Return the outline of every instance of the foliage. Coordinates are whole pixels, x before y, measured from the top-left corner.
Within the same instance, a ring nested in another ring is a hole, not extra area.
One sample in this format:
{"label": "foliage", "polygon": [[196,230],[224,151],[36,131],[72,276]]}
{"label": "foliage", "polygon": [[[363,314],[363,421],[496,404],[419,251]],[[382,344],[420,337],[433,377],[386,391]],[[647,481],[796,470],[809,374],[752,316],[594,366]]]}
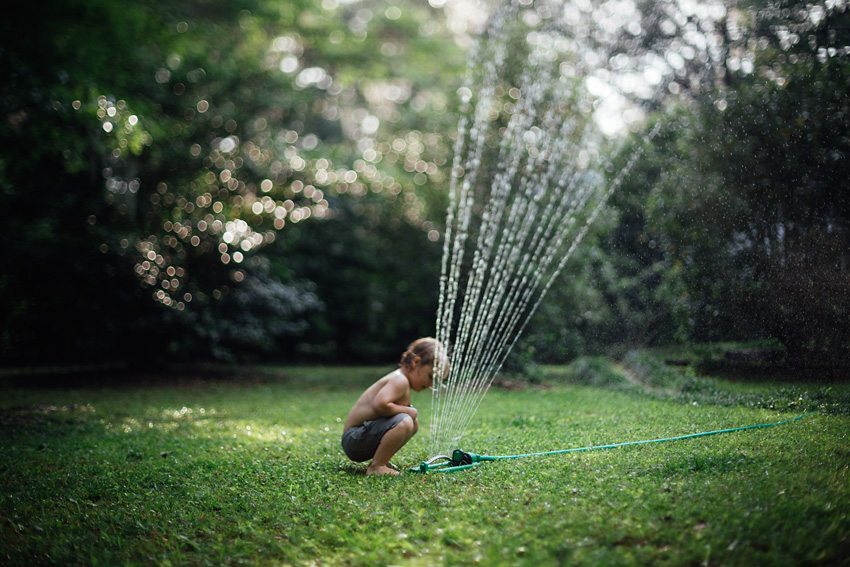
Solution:
{"label": "foliage", "polygon": [[625,366],[639,382],[651,388],[679,391],[697,379],[691,368],[678,369],[667,365],[665,361],[645,351],[632,350],[628,352],[621,363]]}
{"label": "foliage", "polygon": [[[848,215],[841,193],[848,163],[847,98],[846,4],[789,2],[731,2],[724,5],[669,2],[637,2],[633,19],[603,18],[604,6],[589,14],[590,2],[577,5],[568,18],[587,24],[587,30],[561,29],[560,39],[590,54],[574,68],[587,83],[604,80],[645,108],[658,131],[649,143],[637,132],[613,160],[608,181],[615,179],[638,147],[644,153],[609,203],[611,211],[567,271],[566,277],[550,292],[516,348],[522,353],[533,352],[542,362],[565,362],[576,356],[638,346],[657,346],[680,341],[779,339],[791,361],[815,375],[847,362],[847,297]],[[659,85],[653,92],[634,88],[636,73],[646,83]]]}
{"label": "foliage", "polygon": [[[438,283],[440,245],[424,238],[422,232],[400,219],[402,206],[378,198],[359,203],[348,202],[337,205],[334,217],[318,223],[304,224],[290,231],[287,239],[280,240],[267,252],[275,268],[288,270],[313,282],[321,294],[325,308],[309,317],[310,333],[302,340],[280,346],[283,351],[300,358],[321,356],[326,359],[357,361],[394,360],[415,337],[432,335]],[[370,213],[361,209],[365,206],[371,208]]]}
{"label": "foliage", "polygon": [[[48,355],[56,359],[105,357],[152,351],[221,356],[274,348],[280,340],[304,333],[303,317],[321,307],[322,293],[300,275],[279,267],[282,259],[266,259],[261,252],[295,225],[331,217],[343,207],[390,212],[410,229],[406,238],[428,250],[429,213],[442,202],[432,194],[443,180],[440,169],[450,146],[443,139],[452,81],[460,58],[439,11],[415,2],[338,4],[334,2],[255,0],[234,2],[136,3],[89,0],[24,6],[24,19],[38,23],[35,35],[12,19],[4,20],[2,113],[7,126],[0,137],[0,193],[4,235],[13,246],[0,285],[6,301],[0,314],[4,329],[0,351],[6,361],[30,361],[46,342],[62,345]],[[257,311],[240,322],[240,307],[273,297],[286,302],[286,308]]]}
{"label": "foliage", "polygon": [[615,259],[615,273],[638,287],[644,298],[626,295],[625,305],[640,307],[646,324],[661,323],[643,334],[645,345],[677,326],[677,336],[697,341],[764,338],[778,339],[798,365],[829,365],[844,362],[850,344],[843,321],[850,306],[847,294],[848,214],[841,190],[848,162],[847,103],[844,85],[850,73],[846,52],[845,3],[809,5],[786,2],[771,5],[730,3],[720,12],[668,3],[643,5],[644,44],[636,52],[649,61],[678,45],[684,58],[667,57],[671,69],[669,89],[654,101],[665,106],[656,116],[661,129],[645,152],[616,207],[620,219],[604,250]]}
{"label": "foliage", "polygon": [[528,329],[524,344],[532,345],[545,363],[565,363],[577,356],[607,353],[615,345],[636,346],[656,346],[678,341],[688,336],[682,321],[686,316],[679,301],[685,292],[677,267],[668,265],[663,232],[653,226],[648,214],[652,209],[652,193],[660,178],[665,178],[665,160],[671,159],[670,150],[660,139],[672,137],[663,130],[654,139],[655,143],[645,148],[641,139],[621,146],[608,167],[609,181],[621,173],[629,159],[639,151],[644,152],[608,202],[607,209],[593,228],[593,232],[576,253],[559,285],[553,287]]}
{"label": "foliage", "polygon": [[572,362],[569,367],[570,371],[568,382],[576,384],[604,388],[611,390],[630,391],[635,392],[640,391],[640,387],[627,379],[623,371],[615,366],[606,358],[599,356],[583,356]]}
{"label": "foliage", "polygon": [[[0,491],[3,528],[0,534],[4,564],[292,564],[386,565],[402,562],[431,564],[558,565],[566,560],[577,565],[676,565],[715,562],[732,565],[840,564],[846,556],[850,525],[846,416],[818,415],[781,427],[685,441],[487,464],[459,474],[376,478],[363,476],[363,467],[349,464],[339,449],[340,423],[355,397],[381,369],[285,368],[282,379],[267,378],[258,382],[187,382],[146,388],[4,389],[0,416],[0,468],[6,481]],[[673,403],[599,388],[559,385],[546,389],[489,393],[476,424],[464,440],[464,448],[484,454],[511,454],[664,437],[781,420],[799,415],[775,410]],[[427,400],[415,398],[426,427],[399,456],[398,466],[412,466],[421,458],[428,418]]]}
{"label": "foliage", "polygon": [[[304,0],[52,1],[26,5],[0,23],[4,44],[0,54],[0,233],[7,244],[0,281],[0,362],[14,364],[206,357],[225,359],[308,356],[344,360],[385,359],[414,336],[430,334],[436,303],[441,227],[456,131],[464,40],[452,2]],[[847,363],[849,349],[848,203],[841,193],[848,177],[848,14],[846,1],[636,2],[633,7],[595,0],[570,4],[563,19],[552,19],[557,3],[521,2],[508,54],[537,50],[558,60],[561,76],[577,85],[575,98],[560,105],[582,123],[607,112],[601,84],[613,86],[643,108],[660,130],[650,143],[629,139],[608,172],[613,180],[639,145],[644,152],[562,279],[532,319],[510,364],[528,369],[531,360],[564,363],[580,355],[688,340],[777,339],[792,362],[817,374]],[[510,87],[523,70],[518,56],[507,59],[493,120],[504,125],[517,99]],[[586,152],[603,158],[610,149],[602,142]],[[639,113],[629,109],[623,121],[634,130]]]}
{"label": "foliage", "polygon": [[[661,357],[651,351],[636,350],[628,352],[622,362],[623,368],[654,397],[698,405],[732,405],[792,412],[818,411],[846,415],[850,412],[850,391],[845,387],[835,388],[827,382],[813,383],[801,380],[799,376],[784,376],[774,373],[785,380],[770,384],[767,388],[742,389],[734,384],[711,375],[697,375],[708,370],[701,366],[674,367],[667,364]],[[751,379],[758,374],[751,368],[744,367],[733,374],[735,381],[742,375]]]}

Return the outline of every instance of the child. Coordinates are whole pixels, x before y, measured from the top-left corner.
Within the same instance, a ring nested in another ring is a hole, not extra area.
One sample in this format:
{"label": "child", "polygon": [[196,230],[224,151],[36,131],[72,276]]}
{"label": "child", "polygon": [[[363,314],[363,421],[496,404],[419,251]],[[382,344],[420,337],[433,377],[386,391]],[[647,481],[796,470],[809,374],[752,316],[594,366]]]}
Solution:
{"label": "child", "polygon": [[367,469],[367,474],[400,474],[389,465],[390,458],[415,435],[419,427],[417,410],[411,406],[411,389],[419,392],[432,386],[435,360],[439,350],[437,341],[432,338],[422,338],[412,342],[402,356],[398,369],[384,376],[369,387],[360,397],[354,405],[345,421],[342,446],[346,454],[352,461],[363,462],[372,459]]}

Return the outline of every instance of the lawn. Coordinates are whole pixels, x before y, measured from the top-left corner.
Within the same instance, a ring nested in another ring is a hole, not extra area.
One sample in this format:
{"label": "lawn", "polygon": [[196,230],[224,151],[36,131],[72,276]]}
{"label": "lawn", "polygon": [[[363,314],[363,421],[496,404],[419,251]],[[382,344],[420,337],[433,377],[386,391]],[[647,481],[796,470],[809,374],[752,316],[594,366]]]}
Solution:
{"label": "lawn", "polygon": [[[306,367],[264,372],[259,378],[132,382],[119,387],[0,387],[0,563],[7,565],[493,565],[848,565],[850,558],[850,416],[835,405],[799,421],[775,427],[674,442],[489,463],[455,474],[405,474],[396,478],[366,477],[363,466],[348,463],[339,447],[343,419],[361,389],[387,369]],[[461,448],[483,454],[513,454],[673,436],[785,420],[812,408],[796,404],[786,385],[712,385],[713,392],[729,388],[722,404],[706,403],[707,394],[689,398],[659,391],[571,384],[550,374],[550,382],[513,391],[490,390]],[[424,459],[431,394],[414,396],[424,429],[395,460],[406,469]],[[789,403],[750,403],[757,388],[762,400],[777,396]],[[829,384],[810,388],[828,393]]]}

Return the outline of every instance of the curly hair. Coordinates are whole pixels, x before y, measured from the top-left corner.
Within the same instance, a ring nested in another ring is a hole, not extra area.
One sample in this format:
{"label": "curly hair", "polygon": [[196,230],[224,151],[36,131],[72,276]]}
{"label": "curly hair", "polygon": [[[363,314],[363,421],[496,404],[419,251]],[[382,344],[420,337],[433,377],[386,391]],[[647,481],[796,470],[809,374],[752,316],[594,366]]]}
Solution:
{"label": "curly hair", "polygon": [[416,340],[408,346],[407,350],[402,354],[399,366],[406,369],[410,368],[416,360],[423,365],[434,364],[438,344],[437,340],[431,337],[425,337]]}

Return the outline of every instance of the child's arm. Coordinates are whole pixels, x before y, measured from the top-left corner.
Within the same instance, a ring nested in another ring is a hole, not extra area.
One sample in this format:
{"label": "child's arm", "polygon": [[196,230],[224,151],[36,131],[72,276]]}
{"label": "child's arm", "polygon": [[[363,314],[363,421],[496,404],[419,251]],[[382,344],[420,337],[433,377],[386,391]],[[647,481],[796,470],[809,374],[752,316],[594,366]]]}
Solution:
{"label": "child's arm", "polygon": [[406,379],[401,379],[390,379],[379,391],[375,396],[372,403],[372,409],[379,415],[383,417],[392,416],[401,413],[406,413],[416,420],[419,412],[411,406],[400,403],[409,393],[409,386]]}

